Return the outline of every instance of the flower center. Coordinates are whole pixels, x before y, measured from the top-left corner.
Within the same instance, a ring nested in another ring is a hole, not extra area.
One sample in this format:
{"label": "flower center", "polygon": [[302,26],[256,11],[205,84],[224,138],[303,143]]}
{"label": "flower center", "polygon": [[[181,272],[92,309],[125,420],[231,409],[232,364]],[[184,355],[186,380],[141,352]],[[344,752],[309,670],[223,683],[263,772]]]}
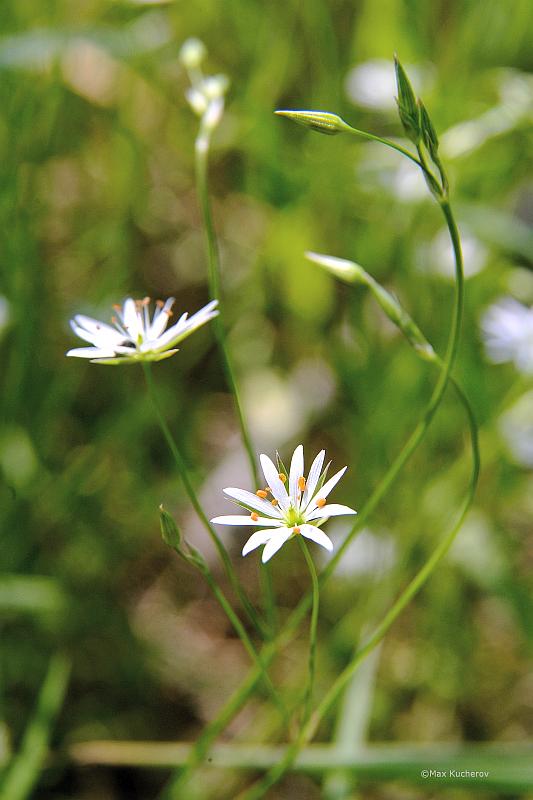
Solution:
{"label": "flower center", "polygon": [[304,523],[305,521],[300,511],[291,506],[288,510],[285,515],[285,521],[288,528],[292,528],[299,525]]}

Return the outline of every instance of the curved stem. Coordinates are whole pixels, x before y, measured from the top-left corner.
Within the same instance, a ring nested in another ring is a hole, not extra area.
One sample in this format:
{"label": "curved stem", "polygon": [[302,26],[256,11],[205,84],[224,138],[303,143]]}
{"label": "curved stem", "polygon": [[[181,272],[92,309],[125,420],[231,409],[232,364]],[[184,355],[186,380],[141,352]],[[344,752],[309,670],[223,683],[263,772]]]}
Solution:
{"label": "curved stem", "polygon": [[312,610],[310,623],[309,640],[309,658],[308,681],[304,698],[302,719],[301,723],[302,727],[306,725],[310,716],[313,690],[314,686],[316,670],[317,628],[319,608],[319,583],[315,565],[306,542],[301,535],[298,540],[303,551],[311,577],[312,587]]}
{"label": "curved stem", "polygon": [[395,150],[403,155],[420,167],[421,163],[417,157],[407,149],[391,140],[354,128],[346,124],[346,132],[371,141],[375,141]]}
{"label": "curved stem", "polygon": [[185,489],[191,503],[198,517],[214,544],[222,561],[230,583],[252,623],[260,634],[264,634],[263,627],[234,570],[227,552],[222,542],[211,525],[203,509],[190,480],[185,462],[158,403],[150,365],[147,361],[142,363],[150,400],[162,432],[172,454]]}

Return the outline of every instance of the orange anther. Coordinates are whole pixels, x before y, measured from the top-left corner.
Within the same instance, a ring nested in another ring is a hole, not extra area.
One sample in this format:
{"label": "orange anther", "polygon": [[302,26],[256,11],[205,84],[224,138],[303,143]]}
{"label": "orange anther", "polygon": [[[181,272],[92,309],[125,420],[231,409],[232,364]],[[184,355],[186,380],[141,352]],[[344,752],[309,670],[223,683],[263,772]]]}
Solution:
{"label": "orange anther", "polygon": [[283,473],[279,473],[278,477],[284,484],[287,480],[287,476]]}
{"label": "orange anther", "polygon": [[264,490],[257,490],[256,493],[257,496],[263,499],[265,499],[267,496],[267,492]]}
{"label": "orange anther", "polygon": [[320,498],[316,500],[316,504],[318,508],[323,508],[326,504],[326,499],[322,498]]}
{"label": "orange anther", "polygon": [[162,300],[158,299],[157,301],[156,299],[156,305],[158,308],[162,308],[164,306],[164,302]]}
{"label": "orange anther", "polygon": [[300,477],[299,479],[298,477],[298,488],[302,491],[304,490],[306,486],[306,482],[304,477]]}
{"label": "orange anther", "polygon": [[274,499],[271,500],[271,504],[274,506],[277,506],[278,504],[278,500],[274,498]]}
{"label": "orange anther", "polygon": [[251,518],[254,522],[258,520],[259,519],[259,515],[255,512],[252,512],[250,516],[251,516]]}
{"label": "orange anther", "polygon": [[112,306],[116,311],[121,312],[122,310],[121,306],[118,304],[113,304]]}
{"label": "orange anther", "polygon": [[300,527],[294,527],[293,529],[293,533],[295,534],[299,534],[301,531],[300,532]]}

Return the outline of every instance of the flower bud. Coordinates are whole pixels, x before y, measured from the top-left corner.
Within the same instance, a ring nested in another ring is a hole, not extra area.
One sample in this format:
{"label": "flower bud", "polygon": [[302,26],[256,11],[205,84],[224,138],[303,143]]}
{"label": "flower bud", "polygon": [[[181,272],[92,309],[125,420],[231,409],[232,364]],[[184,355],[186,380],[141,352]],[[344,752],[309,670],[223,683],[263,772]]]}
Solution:
{"label": "flower bud", "polygon": [[198,69],[206,56],[206,49],[204,44],[198,38],[192,37],[184,41],[179,53],[179,58],[182,64],[188,69]]}
{"label": "flower bud", "polygon": [[420,118],[420,113],[416,98],[413,89],[405,71],[395,54],[395,69],[398,94],[397,101],[400,119],[406,135],[415,145],[419,143],[421,135]]}
{"label": "flower bud", "polygon": [[434,162],[438,163],[439,159],[438,152],[439,143],[437,134],[426,109],[422,101],[419,98],[418,103],[420,115],[420,119],[422,138],[425,146]]}
{"label": "flower bud", "polygon": [[307,259],[321,266],[340,279],[349,283],[366,283],[365,272],[359,265],[354,262],[348,260],[326,255],[319,254],[309,251],[304,254]]}
{"label": "flower bud", "polygon": [[165,511],[162,505],[159,507],[160,515],[160,523],[162,538],[167,545],[181,554],[181,545],[182,539],[181,534],[174,519],[169,513]]}
{"label": "flower bud", "polygon": [[308,110],[276,110],[275,114],[286,117],[304,126],[323,134],[333,135],[351,130],[349,125],[337,115],[329,112]]}

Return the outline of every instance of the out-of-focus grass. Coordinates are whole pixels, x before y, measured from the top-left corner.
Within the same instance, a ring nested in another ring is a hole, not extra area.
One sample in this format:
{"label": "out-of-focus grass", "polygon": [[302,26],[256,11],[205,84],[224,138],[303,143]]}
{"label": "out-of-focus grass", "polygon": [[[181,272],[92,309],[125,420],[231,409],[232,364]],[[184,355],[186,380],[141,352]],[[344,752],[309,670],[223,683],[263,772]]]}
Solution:
{"label": "out-of-focus grass", "polygon": [[[345,78],[352,66],[399,51],[404,61],[427,69],[424,97],[440,131],[450,130],[448,159],[460,221],[471,240],[466,269],[477,259],[480,270],[468,280],[464,336],[457,369],[482,425],[483,474],[476,505],[450,557],[385,640],[369,726],[370,741],[523,741],[530,733],[532,692],[527,657],[532,635],[530,577],[532,478],[501,435],[500,416],[528,386],[510,366],[492,367],[484,359],[477,326],[482,310],[502,292],[533,302],[531,267],[531,56],[527,35],[533,21],[530,3],[359,3],[229,1],[195,4],[3,4],[0,49],[0,295],[1,408],[0,469],[2,666],[4,722],[17,748],[51,654],[64,647],[74,654],[72,684],[56,731],[56,744],[93,738],[192,740],[245,672],[246,660],[206,589],[164,550],[158,535],[157,506],[164,500],[199,546],[213,555],[197,530],[146,400],[140,370],[110,369],[63,358],[73,341],[67,319],[78,311],[103,315],[126,294],[177,295],[179,309],[194,310],[206,300],[206,265],[193,177],[192,145],[196,122],[183,101],[185,81],[177,62],[178,47],[188,35],[200,36],[209,48],[209,66],[232,77],[227,113],[215,141],[212,176],[216,222],[220,233],[229,339],[258,449],[287,451],[303,440],[309,454],[325,446],[337,465],[351,465],[337,500],[361,506],[404,439],[434,380],[364,295],[336,284],[303,259],[306,248],[355,259],[396,292],[438,349],[446,341],[451,285],[435,268],[447,260],[438,213],[401,167],[400,157],[352,140],[315,136],[273,117],[274,107],[317,107],[336,111],[361,128],[392,137],[400,134],[395,112],[354,105],[345,94]],[[341,670],[364,625],[377,618],[437,540],[464,491],[463,418],[450,393],[426,442],[387,497],[321,601],[318,692]],[[168,420],[181,439],[209,512],[224,513],[223,485],[247,485],[232,408],[210,330],[201,330],[155,372]],[[54,763],[42,778],[38,797],[155,797],[160,779],[148,772],[78,771]],[[282,611],[295,605],[308,580],[296,547],[278,555],[272,565]],[[306,644],[302,640],[281,658],[274,675],[290,689],[302,681]],[[231,727],[234,735],[269,734],[269,712],[257,701]],[[247,586],[258,597],[258,571],[252,558],[240,564],[238,532],[227,538]],[[517,92],[519,114],[495,136],[487,112],[497,106],[504,118]],[[300,785],[295,777],[277,795],[288,798]],[[455,127],[474,119],[478,128]]]}

